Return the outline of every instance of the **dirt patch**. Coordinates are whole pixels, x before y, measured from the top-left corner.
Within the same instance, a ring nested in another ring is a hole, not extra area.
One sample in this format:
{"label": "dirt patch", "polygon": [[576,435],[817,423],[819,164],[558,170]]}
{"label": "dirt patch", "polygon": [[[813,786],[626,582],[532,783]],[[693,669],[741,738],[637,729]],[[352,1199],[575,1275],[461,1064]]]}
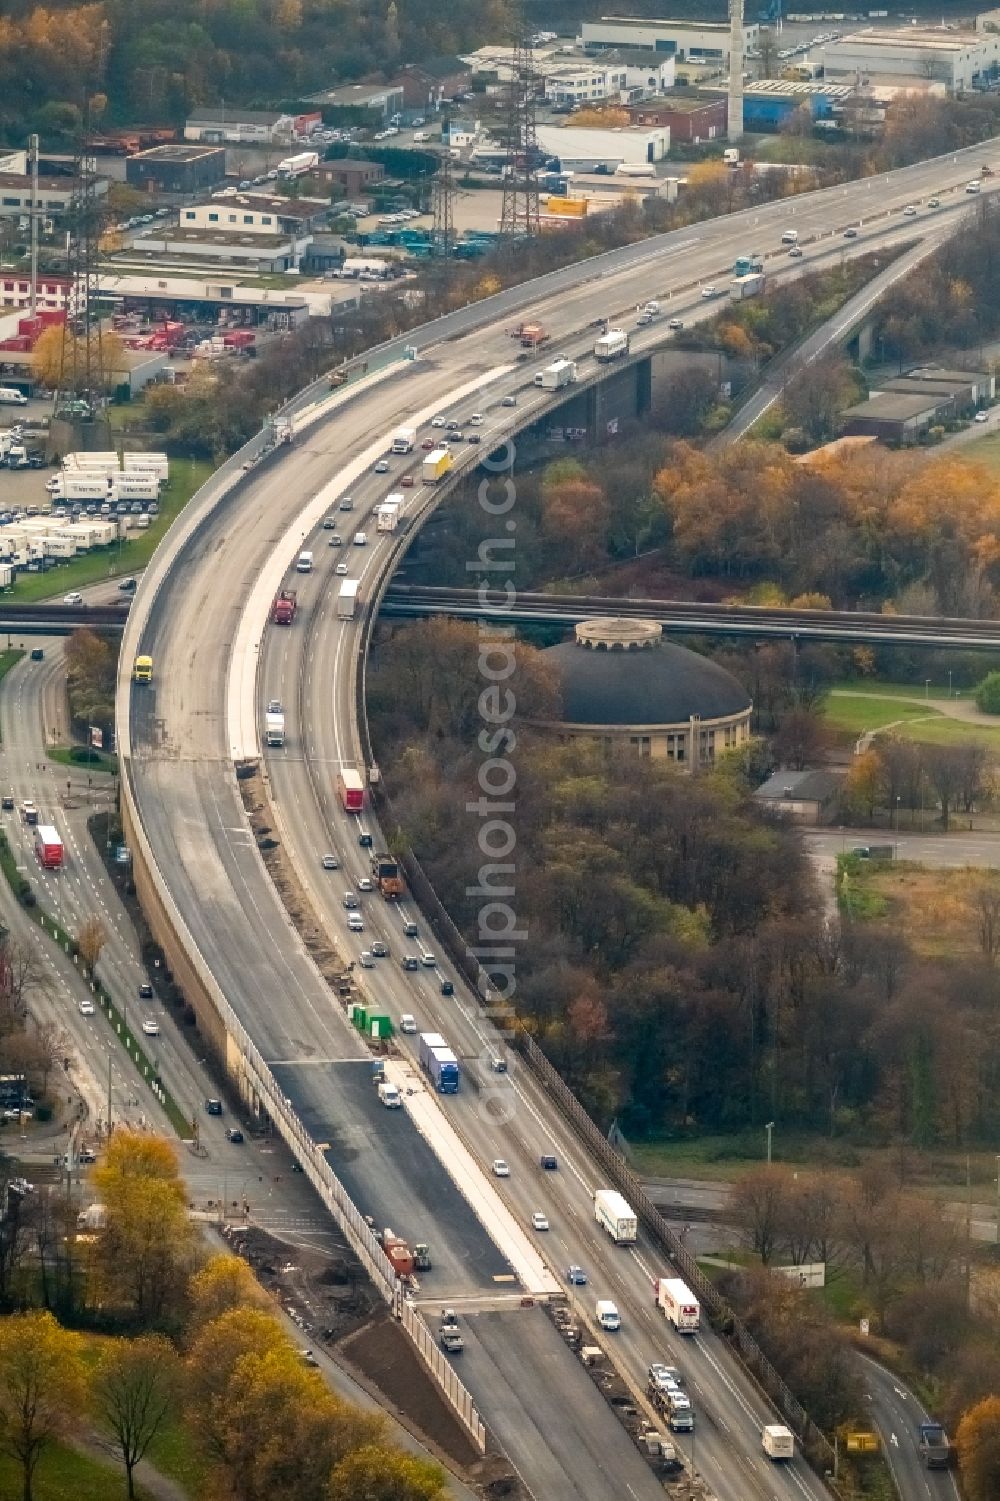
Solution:
{"label": "dirt patch", "polygon": [[[403,1421],[427,1439],[430,1446],[449,1459],[478,1484],[488,1487],[488,1494],[516,1496],[522,1494],[508,1462],[496,1453],[482,1457],[435,1382],[428,1377],[426,1367],[403,1330],[385,1310],[355,1333],[340,1341],[339,1355],[368,1387],[376,1389]],[[498,1489],[509,1476],[514,1488]]]}
{"label": "dirt patch", "polygon": [[263,1286],[272,1293],[311,1342],[331,1344],[365,1324],[382,1305],[365,1272],[344,1239],[333,1253],[311,1247],[291,1246],[258,1227],[228,1225],[224,1234],[232,1251],[246,1260]]}

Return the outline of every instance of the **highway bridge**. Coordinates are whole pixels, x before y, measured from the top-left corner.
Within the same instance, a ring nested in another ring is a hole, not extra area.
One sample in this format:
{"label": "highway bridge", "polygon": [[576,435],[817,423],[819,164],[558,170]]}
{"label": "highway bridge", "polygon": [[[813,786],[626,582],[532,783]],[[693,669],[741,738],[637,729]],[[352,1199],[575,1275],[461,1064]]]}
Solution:
{"label": "highway bridge", "polygon": [[516,624],[545,623],[567,627],[589,618],[611,616],[636,617],[658,621],[668,633],[734,637],[752,640],[779,639],[847,645],[858,644],[993,651],[1000,651],[1000,621],[885,614],[872,612],[782,608],[712,603],[697,603],[641,598],[554,595],[536,592],[517,593],[513,598],[500,591],[392,584],[387,588],[379,610],[385,616],[418,618],[443,615],[472,620],[502,620]]}
{"label": "highway bridge", "polygon": [[[519,359],[505,330],[514,314],[542,320],[552,335],[546,351],[579,359],[586,384],[604,379],[590,355],[595,311],[616,321],[653,296],[687,322],[710,313],[697,290],[748,248],[766,252],[774,275],[793,274],[779,247],[782,230],[795,226],[808,264],[950,232],[967,208],[962,188],[989,149],[981,146],[889,175],[686,228],[557,272],[446,317],[375,351],[363,378],[331,395],[317,382],[288,409],[294,443],[266,456],[263,434],[213,476],[165,539],[141,583],[126,625],[117,703],[123,807],[142,902],[174,972],[247,1106],[268,1113],[477,1435],[480,1409],[534,1491],[552,1500],[657,1495],[660,1490],[549,1325],[518,1305],[521,1293],[549,1297],[571,1261],[587,1267],[588,1291],[567,1290],[581,1321],[593,1320],[591,1297],[613,1296],[624,1319],[613,1357],[639,1390],[651,1358],[681,1364],[698,1413],[697,1443],[679,1442],[717,1501],[819,1501],[825,1485],[802,1461],[775,1468],[760,1453],[760,1428],[771,1410],[726,1346],[707,1329],[685,1343],[652,1307],[651,1280],[668,1269],[663,1243],[643,1228],[635,1248],[615,1247],[595,1224],[591,1196],[606,1172],[528,1069],[495,1074],[490,1062],[505,1045],[495,1010],[442,953],[442,929],[413,909],[362,897],[363,932],[351,931],[342,898],[367,873],[363,838],[382,838],[370,813],[347,816],[334,794],[337,770],[351,764],[375,777],[364,718],[364,665],[370,622],[403,550],[445,491],[415,487],[408,495],[406,536],[370,531],[373,507],[420,463],[420,451],[393,461],[385,480],[374,472],[392,430],[403,421],[430,435],[433,416],[482,414],[483,453],[497,448],[560,401],[532,384],[533,362]],[[407,1036],[390,1063],[408,1092],[406,1110],[388,1120],[363,1082],[371,1057],[329,981],[334,965],[307,946],[289,908],[353,963],[369,1009],[440,1030],[461,1059],[466,1087],[439,1105],[423,1086]],[[442,1249],[425,1297],[460,1302],[469,1317],[461,1384],[421,1331],[420,1308],[404,1301],[362,1215],[390,1214],[394,1230]],[[337,617],[335,556],[324,549],[323,519],[350,500],[351,524],[369,532],[366,545],[348,550],[365,606],[354,620]],[[289,738],[265,756],[260,741],[262,707],[271,696],[283,699]],[[266,628],[271,598],[294,578],[300,613],[291,629]],[[283,854],[283,904],[259,848],[263,828]],[[633,334],[632,363],[644,361],[667,334],[662,324]],[[154,683],[132,685],[128,665],[140,650],[154,656]],[[360,952],[377,937],[392,956],[362,970]],[[315,551],[316,567],[304,576],[290,572],[302,547]],[[477,826],[456,807],[456,837],[477,840]],[[533,1209],[550,1215],[547,1239],[528,1230]],[[556,1151],[561,1171],[539,1174],[539,1151]],[[488,1166],[499,1155],[512,1169],[500,1188]],[[845,225],[862,223],[858,240],[842,240]],[[920,201],[918,220],[902,217],[904,204]],[[419,962],[412,973],[398,963],[409,950]],[[332,875],[321,862],[328,851],[341,862]],[[511,537],[517,520],[509,514],[497,529]],[[942,198],[939,211],[922,206],[928,193]],[[455,473],[477,462],[469,449]]]}

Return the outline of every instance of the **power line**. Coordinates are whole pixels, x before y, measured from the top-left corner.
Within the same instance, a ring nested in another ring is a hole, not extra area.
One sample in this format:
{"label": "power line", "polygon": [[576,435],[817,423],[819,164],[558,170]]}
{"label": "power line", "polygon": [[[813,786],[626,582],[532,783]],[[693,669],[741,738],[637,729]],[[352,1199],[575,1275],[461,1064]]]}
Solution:
{"label": "power line", "polygon": [[517,20],[517,31],[511,59],[511,76],[507,91],[506,148],[501,225],[501,233],[506,239],[523,234],[533,237],[540,233],[540,210],[537,172],[540,156],[537,138],[536,110],[537,88],[532,39],[523,9],[519,9]]}

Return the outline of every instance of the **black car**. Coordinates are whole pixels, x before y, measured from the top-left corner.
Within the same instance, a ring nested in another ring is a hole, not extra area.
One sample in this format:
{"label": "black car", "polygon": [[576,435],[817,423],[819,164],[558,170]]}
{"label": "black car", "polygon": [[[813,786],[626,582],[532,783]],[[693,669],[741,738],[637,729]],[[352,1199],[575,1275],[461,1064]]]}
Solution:
{"label": "black car", "polygon": [[373,843],[372,834],[365,832],[359,835],[359,846],[363,848],[371,848]]}
{"label": "black car", "polygon": [[148,982],[142,982],[138,988],[138,993],[139,999],[146,1000],[150,1000],[154,998],[153,986]]}
{"label": "black car", "polygon": [[440,992],[443,996],[452,996],[454,993],[454,984],[449,980],[445,979],[441,981]]}
{"label": "black car", "polygon": [[0,805],[4,811],[10,811],[14,809],[15,805],[15,801],[12,794],[5,794],[0,801]]}
{"label": "black car", "polygon": [[481,435],[478,433],[470,433],[467,439],[468,443],[473,445],[477,445],[481,443]]}
{"label": "black car", "polygon": [[540,1158],[540,1166],[545,1170],[557,1170],[558,1166],[558,1162],[556,1156],[552,1154],[542,1154]]}
{"label": "black car", "polygon": [[234,1144],[243,1144],[244,1138],[242,1131],[237,1128],[231,1128],[226,1131],[226,1136],[228,1141]]}
{"label": "black car", "polygon": [[220,1100],[212,1098],[208,1098],[205,1102],[206,1113],[213,1116],[221,1116],[223,1113],[223,1107]]}

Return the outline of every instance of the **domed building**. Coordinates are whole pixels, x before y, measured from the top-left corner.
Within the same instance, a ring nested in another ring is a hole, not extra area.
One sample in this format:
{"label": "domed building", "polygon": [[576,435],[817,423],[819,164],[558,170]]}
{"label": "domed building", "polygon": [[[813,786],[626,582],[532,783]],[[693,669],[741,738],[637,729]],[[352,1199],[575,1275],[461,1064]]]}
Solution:
{"label": "domed building", "polygon": [[562,738],[576,736],[594,737],[607,745],[630,744],[641,755],[669,759],[689,770],[711,765],[719,755],[749,740],[752,703],[744,687],[734,676],[712,660],[664,639],[659,623],[642,619],[607,617],[585,621],[575,626],[575,639],[544,650],[542,658],[556,669],[562,700],[562,720],[539,725]]}

